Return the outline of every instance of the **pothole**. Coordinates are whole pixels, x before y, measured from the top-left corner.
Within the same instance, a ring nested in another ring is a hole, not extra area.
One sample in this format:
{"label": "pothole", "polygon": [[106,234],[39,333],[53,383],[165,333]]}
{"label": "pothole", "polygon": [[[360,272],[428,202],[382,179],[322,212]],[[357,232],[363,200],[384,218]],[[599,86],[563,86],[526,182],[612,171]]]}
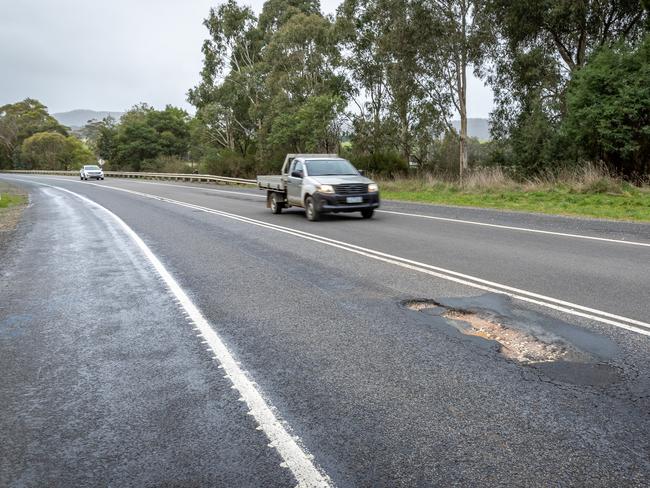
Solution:
{"label": "pothole", "polygon": [[[511,306],[493,293],[477,297],[447,299],[453,306],[428,299],[407,300],[400,303],[403,307],[430,316],[432,325],[451,326],[463,334],[482,338],[498,343],[499,354],[518,365],[532,368],[551,381],[589,387],[603,388],[625,380],[625,373],[623,369],[607,362],[602,362],[603,352],[611,349],[606,343],[607,339],[570,324],[561,322],[530,310],[520,311],[513,315]],[[499,311],[493,311],[495,303]],[[574,337],[573,341],[564,336]]]}
{"label": "pothole", "polygon": [[447,307],[432,300],[411,300],[402,303],[409,309],[448,319],[454,327],[464,334],[481,337],[498,343],[500,353],[506,358],[524,364],[531,364],[562,361],[575,361],[586,358],[584,353],[559,340],[545,341],[530,333],[504,325],[497,319],[487,315],[465,310]]}

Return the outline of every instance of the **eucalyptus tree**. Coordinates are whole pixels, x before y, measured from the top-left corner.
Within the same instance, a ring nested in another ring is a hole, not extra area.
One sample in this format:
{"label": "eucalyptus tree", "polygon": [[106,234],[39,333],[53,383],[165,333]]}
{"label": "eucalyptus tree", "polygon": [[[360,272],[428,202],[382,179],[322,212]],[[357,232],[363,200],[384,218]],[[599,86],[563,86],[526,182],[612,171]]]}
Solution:
{"label": "eucalyptus tree", "polygon": [[[288,2],[288,10],[295,13],[283,16],[284,24],[272,23],[278,29],[268,36],[269,41],[261,58],[268,68],[265,81],[268,98],[266,108],[265,127],[274,150],[323,150],[336,147],[339,137],[336,130],[338,119],[344,109],[349,88],[345,78],[340,71],[341,57],[337,44],[336,31],[331,21],[320,13],[304,12]],[[300,128],[311,127],[308,132],[314,131],[321,135],[316,139],[309,137]],[[260,17],[260,25],[264,25],[265,14],[266,8]],[[295,130],[287,131],[293,125]],[[274,0],[274,7],[279,2]]]}
{"label": "eucalyptus tree", "polygon": [[252,142],[255,132],[262,124],[262,114],[259,108],[262,97],[263,74],[260,69],[261,51],[264,44],[261,33],[257,27],[257,19],[251,8],[239,6],[234,0],[230,0],[216,8],[211,8],[203,24],[208,30],[210,37],[204,41],[202,50],[204,57],[200,83],[188,91],[188,99],[197,109],[197,118],[203,123],[210,142],[218,146],[233,150],[238,150],[245,155]]}
{"label": "eucalyptus tree", "polygon": [[0,105],[0,168],[7,167],[19,163],[21,145],[24,140],[33,135],[40,132],[55,132],[64,136],[68,136],[68,129],[60,124],[55,118],[48,113],[47,107],[37,100],[28,98],[12,104]]}
{"label": "eucalyptus tree", "polygon": [[501,129],[503,135],[508,135],[536,111],[557,127],[566,114],[566,88],[572,77],[588,63],[593,54],[602,48],[620,43],[632,45],[639,41],[648,27],[648,10],[639,0],[582,0],[578,1],[556,0],[523,0],[515,2],[508,0],[485,0],[487,12],[492,25],[498,28],[498,37],[492,56],[494,68],[489,80],[495,89],[495,99],[497,106],[495,111],[496,127]]}
{"label": "eucalyptus tree", "polygon": [[319,2],[312,0],[270,0],[265,3],[258,19],[249,7],[240,7],[234,0],[230,0],[217,8],[213,8],[204,23],[210,35],[203,45],[204,60],[200,83],[188,93],[188,99],[197,109],[197,118],[203,125],[202,130],[212,145],[233,151],[237,150],[244,156],[253,151],[260,164],[271,156],[286,149],[330,147],[338,142],[337,121],[344,107],[347,88],[344,77],[339,73],[340,55],[337,48],[336,33],[331,21],[322,15]]}
{"label": "eucalyptus tree", "polygon": [[459,173],[461,177],[468,166],[468,121],[467,98],[468,94],[467,81],[468,69],[479,74],[485,52],[490,44],[493,33],[484,16],[484,5],[482,0],[418,0],[418,17],[421,27],[422,39],[420,46],[422,71],[427,74],[423,79],[431,101],[437,106],[449,131],[453,131],[450,118],[457,113],[460,119],[459,156]]}
{"label": "eucalyptus tree", "polygon": [[341,42],[345,57],[345,64],[355,91],[354,101],[357,113],[354,117],[355,141],[361,142],[365,151],[370,152],[398,149],[404,161],[408,162],[414,155],[421,156],[422,150],[421,144],[435,129],[438,111],[430,102],[422,81],[425,74],[419,61],[424,26],[419,21],[415,2],[411,0],[345,0],[337,11],[337,24],[341,34]]}

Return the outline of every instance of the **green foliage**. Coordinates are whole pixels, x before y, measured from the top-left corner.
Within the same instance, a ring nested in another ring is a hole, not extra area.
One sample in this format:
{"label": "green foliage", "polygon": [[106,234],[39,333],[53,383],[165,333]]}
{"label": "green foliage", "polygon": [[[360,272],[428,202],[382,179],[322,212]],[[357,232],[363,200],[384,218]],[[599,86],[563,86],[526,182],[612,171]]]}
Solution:
{"label": "green foliage", "polygon": [[292,109],[283,111],[278,114],[270,130],[268,140],[272,145],[285,148],[290,152],[318,152],[331,153],[337,151],[339,143],[339,133],[332,121],[336,119],[336,114],[342,110],[344,102],[341,98],[324,95],[310,97],[301,105]]}
{"label": "green foliage", "polygon": [[233,177],[254,178],[257,173],[267,173],[278,172],[277,163],[269,161],[264,165],[259,164],[253,157],[246,157],[237,152],[233,152],[225,149],[208,148],[207,152],[202,159],[199,166],[199,173],[210,174],[228,175]]}
{"label": "green foliage", "polygon": [[351,162],[358,168],[363,170],[369,174],[379,176],[392,177],[406,174],[408,171],[408,164],[398,152],[375,152],[371,154],[358,154],[352,153],[348,156]]}
{"label": "green foliage", "polygon": [[[454,175],[467,166],[469,178],[475,169],[492,165],[506,167],[508,173],[521,179],[544,174],[559,174],[564,167],[584,167],[587,160],[602,160],[614,171],[634,178],[649,174],[650,47],[643,37],[650,30],[649,0],[585,1],[551,0],[343,0],[335,16],[323,16],[318,0],[267,0],[259,14],[233,0],[227,0],[211,10],[203,24],[209,33],[202,47],[203,63],[199,83],[188,92],[188,101],[197,109],[194,118],[175,106],[158,111],[143,103],[130,109],[118,123],[110,118],[88,123],[80,132],[91,151],[112,169],[160,171],[190,171],[199,166],[202,172],[251,177],[257,173],[276,172],[286,152],[339,152],[370,173],[389,175],[414,173],[408,164],[415,161],[419,170]],[[75,143],[39,102],[29,99],[0,107],[0,167],[72,167],[88,157],[87,147]],[[494,140],[487,145],[469,138],[467,130],[468,69],[491,83],[497,104],[490,120]],[[461,118],[461,129],[456,132],[450,119]],[[607,187],[595,182],[594,193]]]}
{"label": "green foliage", "polygon": [[109,161],[111,169],[127,169],[137,171],[163,166],[161,156],[181,158],[187,158],[190,145],[190,131],[189,116],[184,110],[170,106],[160,111],[156,110],[145,104],[141,104],[134,107],[123,115],[119,124],[115,124],[110,120],[105,119],[98,129],[99,134],[97,144],[99,156]]}
{"label": "green foliage", "polygon": [[515,166],[524,173],[530,174],[558,166],[577,163],[577,150],[572,140],[561,128],[566,117],[571,116],[567,98],[567,86],[584,69],[588,69],[594,54],[604,47],[620,44],[633,46],[639,43],[647,26],[648,10],[637,0],[624,0],[613,2],[549,0],[485,0],[486,15],[496,30],[491,52],[491,72],[488,80],[494,89],[496,106],[493,116],[493,135],[501,140],[505,149],[501,154],[508,165]]}
{"label": "green foliage", "polygon": [[19,167],[21,158],[20,148],[24,140],[39,132],[55,132],[64,136],[68,136],[68,130],[49,114],[46,107],[37,100],[27,98],[20,102],[5,105],[0,107],[0,168]]}
{"label": "green foliage", "polygon": [[[341,62],[333,23],[321,14],[318,2],[295,0],[271,0],[265,4],[258,19],[249,8],[240,7],[232,0],[212,10],[204,23],[211,35],[204,43],[204,62],[200,83],[189,92],[188,99],[197,109],[198,124],[192,128],[192,139],[200,145],[212,147],[219,154],[245,161],[256,158],[260,169],[270,159],[279,156],[282,152],[300,150],[330,151],[337,147],[340,137],[340,117],[345,107],[346,79],[335,71]],[[216,152],[194,147],[193,154],[207,154]],[[239,162],[234,170],[241,171]]]}
{"label": "green foliage", "polygon": [[578,73],[572,81],[568,93],[568,116],[565,123],[565,131],[579,146],[581,154],[586,158],[605,161],[613,170],[629,176],[640,176],[650,172],[650,34],[637,50],[624,46],[605,48],[592,59],[589,64]]}
{"label": "green foliage", "polygon": [[21,147],[21,163],[25,169],[68,170],[78,169],[84,164],[94,163],[95,159],[93,153],[80,140],[73,136],[65,136],[56,132],[39,132],[24,140]]}

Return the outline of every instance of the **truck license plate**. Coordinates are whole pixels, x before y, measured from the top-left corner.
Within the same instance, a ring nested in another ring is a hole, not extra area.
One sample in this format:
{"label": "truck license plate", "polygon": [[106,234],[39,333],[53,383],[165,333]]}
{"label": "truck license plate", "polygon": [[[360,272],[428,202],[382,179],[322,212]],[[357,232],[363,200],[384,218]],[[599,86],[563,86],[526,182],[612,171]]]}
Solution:
{"label": "truck license plate", "polygon": [[346,200],[347,203],[361,203],[363,202],[363,198],[361,196],[358,196],[354,197],[347,197]]}

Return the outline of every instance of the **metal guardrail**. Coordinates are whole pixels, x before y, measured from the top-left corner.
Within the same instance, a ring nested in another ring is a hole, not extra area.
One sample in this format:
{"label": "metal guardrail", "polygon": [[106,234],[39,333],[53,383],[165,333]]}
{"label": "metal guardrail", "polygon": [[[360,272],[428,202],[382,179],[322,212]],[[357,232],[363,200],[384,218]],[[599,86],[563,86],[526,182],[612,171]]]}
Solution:
{"label": "metal guardrail", "polygon": [[[200,174],[159,173],[135,172],[105,171],[105,177],[128,178],[136,178],[161,180],[184,181],[210,182],[230,184],[249,185],[253,185],[257,186],[256,180],[212,175]],[[26,174],[72,175],[76,176],[80,175],[78,171],[59,171],[37,170],[1,170],[0,172]]]}

